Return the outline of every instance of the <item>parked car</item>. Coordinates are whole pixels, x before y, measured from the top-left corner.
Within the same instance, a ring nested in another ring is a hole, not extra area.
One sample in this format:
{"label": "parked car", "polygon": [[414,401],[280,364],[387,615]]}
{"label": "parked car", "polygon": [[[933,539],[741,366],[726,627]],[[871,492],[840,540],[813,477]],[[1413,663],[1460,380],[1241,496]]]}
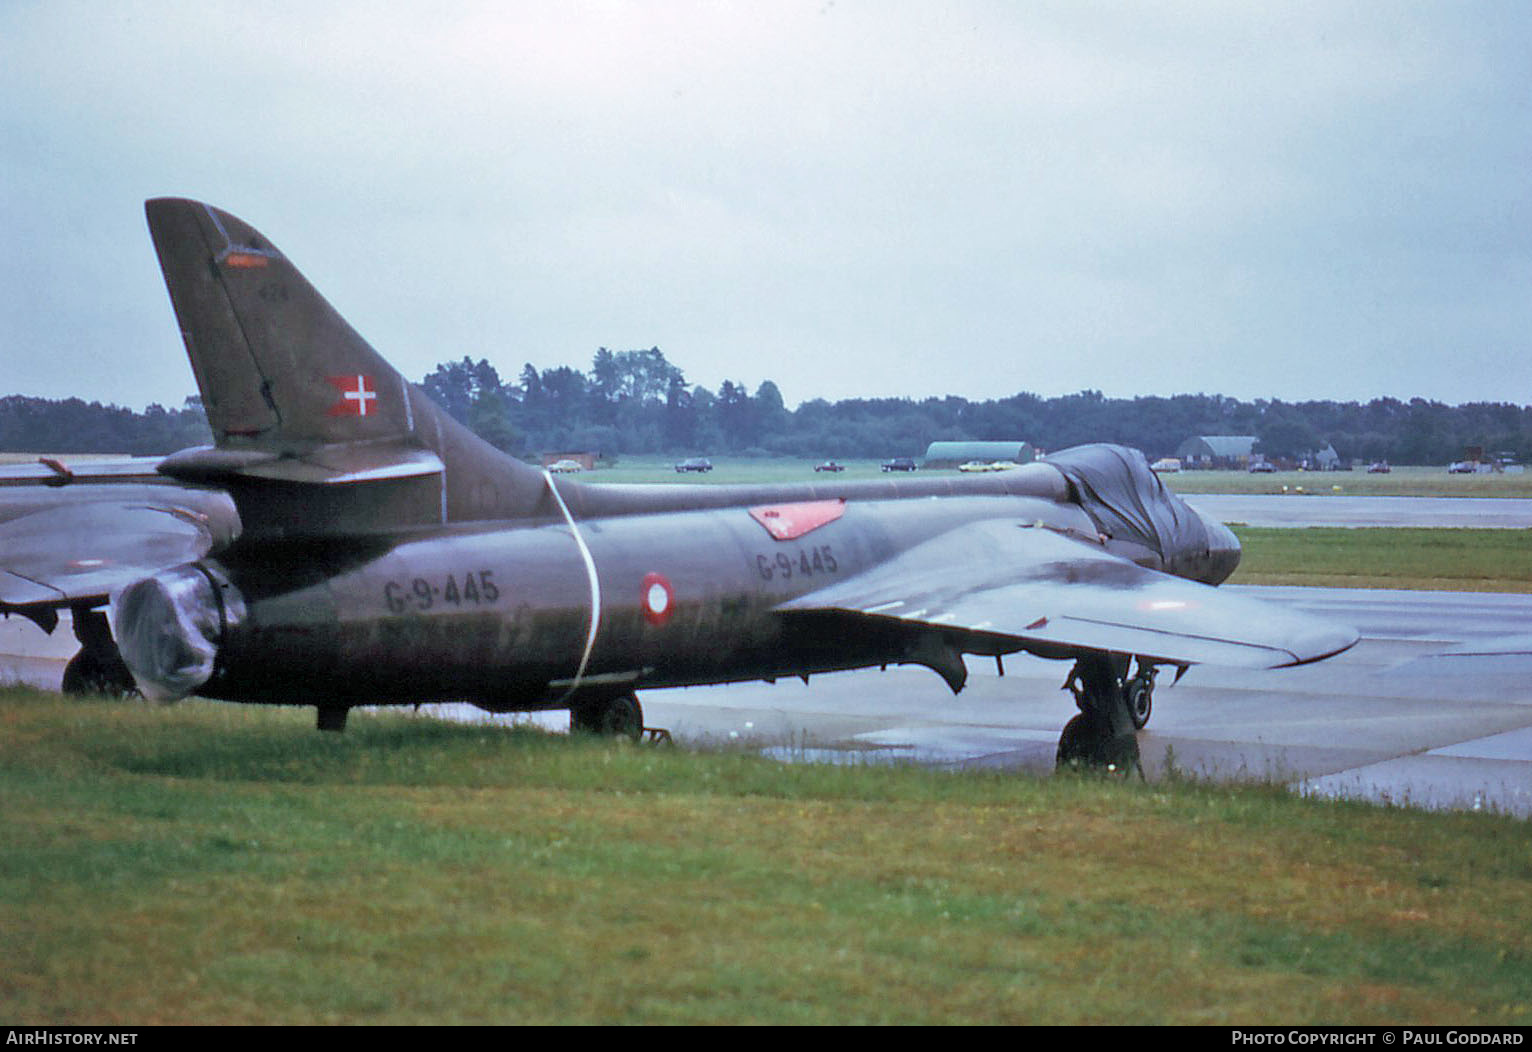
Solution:
{"label": "parked car", "polygon": [[1178,473],[1182,467],[1179,459],[1175,458],[1165,457],[1157,460],[1151,464],[1151,470],[1160,473]]}
{"label": "parked car", "polygon": [[549,471],[555,473],[572,473],[582,471],[582,466],[578,461],[566,458],[556,461],[549,467]]}
{"label": "parked car", "polygon": [[1368,473],[1376,473],[1383,474],[1390,473],[1391,469],[1389,465],[1385,460],[1371,463],[1367,469]]}
{"label": "parked car", "polygon": [[689,458],[675,464],[674,469],[677,473],[696,472],[700,473],[712,471],[713,466],[708,458]]}
{"label": "parked car", "polygon": [[1255,461],[1250,463],[1248,470],[1251,473],[1275,473],[1277,469],[1274,464],[1268,461]]}
{"label": "parked car", "polygon": [[881,463],[881,470],[885,472],[897,471],[910,472],[917,470],[917,466],[913,458],[905,457],[896,457]]}
{"label": "parked car", "polygon": [[1477,465],[1471,461],[1462,461],[1449,464],[1448,469],[1448,473],[1455,474],[1471,474],[1477,472]]}
{"label": "parked car", "polygon": [[958,470],[962,472],[987,472],[1008,470],[1017,466],[1015,462],[1009,461],[994,461],[990,462],[976,461],[970,461],[959,466]]}
{"label": "parked car", "polygon": [[838,473],[845,470],[843,466],[832,460],[817,465],[813,468],[815,472],[827,472]]}

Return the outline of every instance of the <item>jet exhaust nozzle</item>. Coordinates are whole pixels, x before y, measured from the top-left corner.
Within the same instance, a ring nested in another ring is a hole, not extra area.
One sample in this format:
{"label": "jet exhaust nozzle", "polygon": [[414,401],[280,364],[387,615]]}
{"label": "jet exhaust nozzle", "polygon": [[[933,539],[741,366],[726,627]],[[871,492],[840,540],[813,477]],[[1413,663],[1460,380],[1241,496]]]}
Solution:
{"label": "jet exhaust nozzle", "polygon": [[114,603],[114,630],[120,652],[143,695],[153,701],[173,701],[192,694],[212,677],[220,645],[227,629],[243,619],[244,600],[215,563],[191,563],[165,571],[129,586]]}

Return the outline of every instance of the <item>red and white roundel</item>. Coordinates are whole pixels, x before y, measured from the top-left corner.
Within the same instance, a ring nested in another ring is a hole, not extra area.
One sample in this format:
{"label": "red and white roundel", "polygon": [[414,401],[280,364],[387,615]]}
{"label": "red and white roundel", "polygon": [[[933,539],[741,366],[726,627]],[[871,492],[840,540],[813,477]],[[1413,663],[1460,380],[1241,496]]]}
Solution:
{"label": "red and white roundel", "polygon": [[651,624],[658,626],[667,623],[674,605],[674,594],[671,584],[663,575],[656,573],[649,573],[642,580],[641,605],[645,619]]}

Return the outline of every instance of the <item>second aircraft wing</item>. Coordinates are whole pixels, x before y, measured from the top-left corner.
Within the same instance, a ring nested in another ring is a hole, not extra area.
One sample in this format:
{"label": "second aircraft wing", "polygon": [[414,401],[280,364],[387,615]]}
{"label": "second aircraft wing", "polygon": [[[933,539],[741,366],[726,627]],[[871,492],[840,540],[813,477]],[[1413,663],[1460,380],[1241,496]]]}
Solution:
{"label": "second aircraft wing", "polygon": [[98,605],[115,591],[164,567],[199,558],[237,533],[237,522],[229,499],[219,492],[182,490],[175,487],[122,485],[55,492],[38,487],[30,491],[13,490],[0,497],[0,612],[23,614],[43,622],[54,620],[47,612],[66,605]]}

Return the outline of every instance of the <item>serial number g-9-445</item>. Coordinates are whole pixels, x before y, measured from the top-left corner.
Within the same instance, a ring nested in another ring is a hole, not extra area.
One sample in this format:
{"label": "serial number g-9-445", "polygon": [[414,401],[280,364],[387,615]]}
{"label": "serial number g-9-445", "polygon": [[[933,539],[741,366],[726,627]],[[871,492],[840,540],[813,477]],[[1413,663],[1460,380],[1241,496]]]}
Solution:
{"label": "serial number g-9-445", "polygon": [[795,576],[808,577],[818,574],[837,572],[838,564],[829,545],[801,548],[795,552],[778,551],[771,555],[763,554],[756,555],[756,569],[761,578],[768,581],[775,579],[788,580]]}
{"label": "serial number g-9-445", "polygon": [[384,598],[387,609],[396,614],[411,611],[426,611],[437,607],[494,604],[501,594],[493,579],[493,570],[464,573],[461,577],[449,574],[444,578],[417,577],[407,582],[389,581],[384,585]]}

